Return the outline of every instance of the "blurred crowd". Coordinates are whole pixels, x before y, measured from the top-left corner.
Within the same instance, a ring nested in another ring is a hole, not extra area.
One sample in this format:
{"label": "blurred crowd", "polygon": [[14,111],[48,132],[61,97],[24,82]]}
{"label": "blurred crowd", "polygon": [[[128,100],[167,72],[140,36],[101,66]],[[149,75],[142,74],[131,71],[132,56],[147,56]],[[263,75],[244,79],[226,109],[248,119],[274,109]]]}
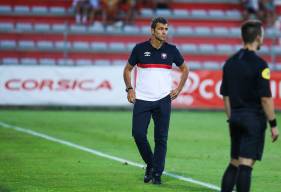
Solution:
{"label": "blurred crowd", "polygon": [[243,16],[244,20],[252,19],[252,18],[261,20],[267,27],[270,27],[274,25],[276,18],[276,14],[275,10],[276,6],[274,0],[241,0],[241,2],[244,8]]}
{"label": "blurred crowd", "polygon": [[153,0],[155,1],[147,0],[74,0],[72,5],[75,11],[75,15],[76,23],[81,24],[86,24],[91,25],[97,20],[101,21],[105,25],[110,25],[118,23],[122,25],[134,24],[135,17],[139,14],[142,8],[159,9],[169,9],[169,5],[172,0]]}

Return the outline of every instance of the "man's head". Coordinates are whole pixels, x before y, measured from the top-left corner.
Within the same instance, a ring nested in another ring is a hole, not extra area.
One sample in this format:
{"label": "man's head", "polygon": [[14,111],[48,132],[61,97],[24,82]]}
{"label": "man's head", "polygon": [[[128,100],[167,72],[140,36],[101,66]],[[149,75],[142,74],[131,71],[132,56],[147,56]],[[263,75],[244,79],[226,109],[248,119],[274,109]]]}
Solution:
{"label": "man's head", "polygon": [[151,33],[154,38],[160,41],[165,41],[166,39],[166,38],[168,31],[168,23],[166,19],[162,17],[157,17],[152,20],[151,27]]}
{"label": "man's head", "polygon": [[244,23],[241,28],[242,38],[245,45],[247,44],[251,44],[256,43],[257,45],[257,50],[259,50],[261,45],[262,45],[263,41],[264,30],[263,29],[262,24],[260,21],[256,20],[249,20]]}

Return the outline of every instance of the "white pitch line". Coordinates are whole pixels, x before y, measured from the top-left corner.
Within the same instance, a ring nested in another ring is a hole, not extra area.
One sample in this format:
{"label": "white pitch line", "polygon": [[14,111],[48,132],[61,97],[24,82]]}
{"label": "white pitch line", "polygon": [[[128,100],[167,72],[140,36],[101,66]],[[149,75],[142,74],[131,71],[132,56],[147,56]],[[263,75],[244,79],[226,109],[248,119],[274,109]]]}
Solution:
{"label": "white pitch line", "polygon": [[[38,137],[51,141],[65,145],[74,148],[102,157],[116,161],[126,164],[141,168],[144,168],[144,165],[138,163],[114,156],[92,149],[83,146],[64,140],[60,139],[41,133],[24,128],[12,125],[10,125],[0,121],[0,125],[4,128],[14,129],[14,130],[32,135]],[[190,178],[178,175],[164,171],[163,174],[168,176],[174,178],[184,181],[199,185],[211,189],[218,191],[220,191],[220,187],[204,182],[200,181]]]}

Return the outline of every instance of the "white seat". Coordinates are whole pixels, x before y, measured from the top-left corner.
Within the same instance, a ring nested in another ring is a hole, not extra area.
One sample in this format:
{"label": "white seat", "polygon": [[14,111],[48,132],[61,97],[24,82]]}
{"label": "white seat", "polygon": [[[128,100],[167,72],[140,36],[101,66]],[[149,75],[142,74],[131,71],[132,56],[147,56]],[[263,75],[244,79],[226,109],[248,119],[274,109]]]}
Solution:
{"label": "white seat", "polygon": [[35,47],[35,42],[30,40],[21,40],[23,41],[19,41],[18,44],[19,48],[24,49],[34,49]]}
{"label": "white seat", "polygon": [[234,45],[233,47],[234,51],[237,51],[241,49],[242,47],[242,45]]}
{"label": "white seat", "polygon": [[235,19],[241,19],[242,18],[241,14],[239,10],[228,10],[225,12],[225,16],[228,18]]}
{"label": "white seat", "polygon": [[15,6],[14,8],[14,12],[21,14],[25,14],[23,13],[27,14],[25,13],[30,13],[30,10],[28,6]]}
{"label": "white seat", "polygon": [[72,45],[73,48],[77,50],[89,50],[90,46],[89,48],[89,43],[87,42],[73,42]]}
{"label": "white seat", "polygon": [[212,30],[208,27],[195,27],[194,30],[197,35],[204,35],[205,36],[210,35],[211,31]]}
{"label": "white seat", "polygon": [[42,58],[39,60],[39,64],[42,65],[56,65],[56,63],[55,59],[49,58]]}
{"label": "white seat", "polygon": [[210,70],[216,70],[221,69],[221,67],[220,63],[211,61],[207,61],[205,62],[204,63],[204,68]]}
{"label": "white seat", "polygon": [[232,54],[233,52],[233,47],[231,45],[227,44],[221,44],[217,45],[217,51],[220,53],[225,53]]}
{"label": "white seat", "polygon": [[[276,30],[273,28],[266,28],[265,31],[265,35],[269,37],[276,36]],[[278,32],[277,30],[277,34],[280,34],[279,30]]]}
{"label": "white seat", "polygon": [[8,13],[12,12],[12,7],[9,5],[0,5],[0,13]]}
{"label": "white seat", "polygon": [[194,33],[193,28],[191,27],[179,26],[181,27],[177,27],[176,29],[176,33],[179,35],[190,35]]}
{"label": "white seat", "polygon": [[50,30],[50,25],[46,23],[41,23],[39,24],[35,24],[34,26],[34,30],[40,32],[49,32]]}
{"label": "white seat", "polygon": [[21,31],[32,31],[32,27],[33,28],[31,23],[16,23],[16,30]]}
{"label": "white seat", "polygon": [[167,9],[156,9],[155,14],[157,15],[155,16],[167,17],[171,17],[172,13],[171,10]]}
{"label": "white seat", "polygon": [[181,45],[181,49],[183,52],[192,53],[196,53],[197,52],[197,48],[196,44],[183,44]]}
{"label": "white seat", "polygon": [[58,49],[62,50],[71,48],[71,43],[70,42],[62,41],[56,41],[55,44],[55,48]]}
{"label": "white seat", "polygon": [[151,27],[149,26],[142,26],[141,28],[141,32],[144,34],[150,34]]}
{"label": "white seat", "polygon": [[52,30],[56,32],[65,32],[67,30],[67,26],[64,24],[53,24],[52,26]]}
{"label": "white seat", "polygon": [[259,52],[269,54],[270,52],[270,48],[266,45],[262,45],[260,50],[259,51]]}
{"label": "white seat", "polygon": [[275,63],[274,65],[274,69],[279,71],[280,69],[281,71],[281,63]]}
{"label": "white seat", "polygon": [[21,58],[21,64],[24,65],[37,65],[38,64],[36,59],[34,58]]}
{"label": "white seat", "polygon": [[122,51],[126,51],[126,47],[124,43],[115,42],[111,42],[111,44],[110,42],[108,46],[111,52],[112,51],[119,51],[117,52]]}
{"label": "white seat", "polygon": [[154,15],[154,13],[152,9],[144,8],[140,10],[140,13],[142,17],[153,17]]}
{"label": "white seat", "polygon": [[125,25],[127,26],[124,26],[123,30],[125,33],[132,34],[138,34],[140,30],[137,26]]}
{"label": "white seat", "polygon": [[241,31],[240,28],[236,27],[231,27],[229,30],[231,35],[234,36],[240,36],[241,35]]}
{"label": "white seat", "polygon": [[89,59],[80,59],[76,60],[76,65],[82,66],[91,65],[93,64],[91,60]]}
{"label": "white seat", "polygon": [[197,61],[187,61],[187,63],[189,67],[189,68],[194,70],[195,69],[201,69],[202,67],[201,63]]}
{"label": "white seat", "polygon": [[122,33],[122,28],[120,27],[110,26],[108,26],[105,28],[106,32],[114,34],[115,33]]}
{"label": "white seat", "polygon": [[0,40],[0,47],[3,48],[8,49],[12,49],[16,48],[16,41],[14,40]]}
{"label": "white seat", "polygon": [[107,44],[104,42],[92,42],[91,45],[91,49],[95,50],[96,51],[103,51],[107,50]]}
{"label": "white seat", "polygon": [[168,34],[172,35],[175,34],[176,30],[173,26],[169,26],[168,29]]}
{"label": "white seat", "polygon": [[213,34],[220,36],[227,36],[229,33],[228,28],[224,27],[214,27],[212,30]]}
{"label": "white seat", "polygon": [[281,55],[281,46],[279,45],[277,46],[273,46],[272,49],[273,52],[279,55],[280,53]]}
{"label": "white seat", "polygon": [[202,9],[193,9],[191,12],[191,16],[197,18],[208,18],[207,11]]}
{"label": "white seat", "polygon": [[40,49],[53,49],[53,42],[51,41],[38,41],[37,43],[37,47]]}
{"label": "white seat", "polygon": [[19,62],[18,58],[8,57],[7,58],[3,58],[2,60],[2,64],[5,65],[15,65],[19,64]]}
{"label": "white seat", "polygon": [[57,7],[53,6],[55,7],[50,7],[49,10],[50,13],[53,14],[65,14],[65,10],[66,11],[64,7]]}
{"label": "white seat", "polygon": [[13,31],[14,27],[14,24],[10,22],[0,22],[0,30],[3,31]]}
{"label": "white seat", "polygon": [[67,65],[65,66],[70,66],[74,65],[74,61],[71,59],[59,59],[58,61],[58,65],[63,65],[61,66]]}
{"label": "white seat", "polygon": [[188,10],[182,9],[174,9],[173,12],[173,17],[178,18],[184,18],[188,17],[189,13]]}
{"label": "white seat", "polygon": [[113,60],[112,65],[114,65],[125,66],[127,63],[127,61],[125,60]]}
{"label": "white seat", "polygon": [[110,50],[115,51],[125,51],[126,49],[126,47],[124,43],[116,42],[113,42],[109,43],[109,46]]}
{"label": "white seat", "polygon": [[86,26],[82,25],[71,25],[70,27],[70,31],[76,33],[83,33],[87,31]]}
{"label": "white seat", "polygon": [[99,60],[95,60],[94,64],[98,66],[106,66],[111,65],[111,62],[109,60],[97,59]]}
{"label": "white seat", "polygon": [[224,11],[220,10],[208,10],[208,15],[213,18],[223,18],[225,14]]}
{"label": "white seat", "polygon": [[127,49],[130,53],[132,50],[136,45],[136,43],[132,42],[128,43],[127,44]]}
{"label": "white seat", "polygon": [[96,33],[103,33],[105,30],[103,24],[100,22],[95,21],[93,25],[90,27],[89,28],[89,32]]}
{"label": "white seat", "polygon": [[216,51],[215,46],[211,44],[200,44],[199,47],[198,46],[200,52],[203,53],[215,53]]}
{"label": "white seat", "polygon": [[46,14],[48,12],[48,8],[44,6],[33,6],[31,9],[32,13],[39,14]]}

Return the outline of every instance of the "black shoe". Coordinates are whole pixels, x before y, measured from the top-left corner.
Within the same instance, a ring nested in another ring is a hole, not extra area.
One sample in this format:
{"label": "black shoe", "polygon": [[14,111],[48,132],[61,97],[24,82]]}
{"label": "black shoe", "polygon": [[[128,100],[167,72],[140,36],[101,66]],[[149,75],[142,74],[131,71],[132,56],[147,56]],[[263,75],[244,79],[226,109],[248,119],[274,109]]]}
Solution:
{"label": "black shoe", "polygon": [[152,179],[152,175],[153,169],[150,167],[146,167],[146,169],[144,177],[144,183],[147,183],[151,181]]}
{"label": "black shoe", "polygon": [[159,174],[153,174],[152,181],[153,184],[160,185],[161,183],[161,175]]}

